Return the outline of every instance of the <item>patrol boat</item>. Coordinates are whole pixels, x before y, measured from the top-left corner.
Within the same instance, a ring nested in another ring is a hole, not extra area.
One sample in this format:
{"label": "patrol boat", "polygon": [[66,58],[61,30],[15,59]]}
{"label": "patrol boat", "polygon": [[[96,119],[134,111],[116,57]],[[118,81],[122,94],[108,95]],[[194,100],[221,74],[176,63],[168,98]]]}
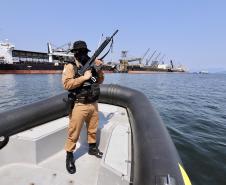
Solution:
{"label": "patrol boat", "polygon": [[100,118],[98,132],[98,141],[99,149],[104,152],[102,160],[87,154],[88,147],[86,141],[86,135],[85,126],[82,130],[77,148],[74,154],[77,171],[73,176],[66,171],[65,162],[66,153],[63,149],[67,133],[68,119],[66,108],[67,93],[63,93],[53,97],[18,108],[0,113],[0,185],[68,185],[72,184],[81,185],[181,185],[190,185],[191,183],[184,169],[180,158],[168,132],[158,113],[151,104],[144,94],[136,90],[116,85],[101,85],[101,90],[99,102],[99,112]]}

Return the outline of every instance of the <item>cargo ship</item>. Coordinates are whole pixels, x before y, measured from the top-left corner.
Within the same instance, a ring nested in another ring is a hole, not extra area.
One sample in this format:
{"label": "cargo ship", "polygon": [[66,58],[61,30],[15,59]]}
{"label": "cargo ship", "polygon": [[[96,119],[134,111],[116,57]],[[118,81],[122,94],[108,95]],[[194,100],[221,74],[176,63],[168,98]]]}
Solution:
{"label": "cargo ship", "polygon": [[161,54],[161,51],[156,57],[153,58],[157,52],[155,50],[151,55],[151,56],[146,57],[146,56],[150,50],[149,48],[142,57],[128,57],[127,55],[128,51],[122,51],[121,54],[121,59],[119,60],[119,64],[117,65],[118,71],[119,72],[121,72],[133,74],[142,74],[157,73],[179,72],[179,73],[188,71],[185,66],[180,65],[178,66],[174,65],[173,61],[171,60],[170,59],[170,64],[165,64],[163,58],[164,60],[165,55],[164,55],[159,59],[158,59]]}
{"label": "cargo ship", "polygon": [[0,74],[46,74],[61,73],[63,69],[64,63],[57,59],[57,57],[44,52],[39,52],[20,50],[16,50],[14,45],[13,45],[7,41],[5,42],[0,42]]}
{"label": "cargo ship", "polygon": [[[62,73],[63,68],[65,63],[66,62],[72,59],[73,55],[70,51],[70,44],[68,44],[68,48],[67,49],[60,47],[62,48],[53,48],[51,44],[47,43],[48,48],[48,52],[40,52],[32,51],[18,50],[14,48],[16,47],[7,41],[4,42],[0,42],[0,74],[57,74]],[[104,71],[109,73],[114,71],[114,66],[105,64],[107,65],[102,66]]]}

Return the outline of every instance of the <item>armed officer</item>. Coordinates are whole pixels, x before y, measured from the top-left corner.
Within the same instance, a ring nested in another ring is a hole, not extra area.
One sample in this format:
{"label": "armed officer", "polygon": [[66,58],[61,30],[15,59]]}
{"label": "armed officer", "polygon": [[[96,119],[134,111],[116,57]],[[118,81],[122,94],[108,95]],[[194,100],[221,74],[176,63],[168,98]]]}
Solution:
{"label": "armed officer", "polygon": [[[77,41],[73,43],[73,48],[71,51],[74,55],[74,61],[66,64],[63,71],[62,78],[63,88],[69,91],[69,99],[72,100],[71,110],[69,114],[69,123],[68,134],[65,146],[66,153],[66,168],[68,172],[72,174],[76,172],[76,168],[74,163],[74,159],[73,152],[76,148],[76,144],[78,140],[83,123],[86,122],[87,132],[87,138],[89,146],[88,154],[101,158],[103,154],[98,148],[96,142],[96,135],[99,121],[97,100],[98,100],[100,90],[98,85],[103,82],[104,79],[103,72],[97,67],[102,65],[102,61],[97,59],[96,58],[95,63],[96,69],[92,68],[92,69],[85,72],[83,76],[78,76],[78,71],[81,67],[85,65],[90,58],[88,55],[89,50],[85,41]],[[91,79],[93,77],[97,78],[96,82],[92,82]]]}

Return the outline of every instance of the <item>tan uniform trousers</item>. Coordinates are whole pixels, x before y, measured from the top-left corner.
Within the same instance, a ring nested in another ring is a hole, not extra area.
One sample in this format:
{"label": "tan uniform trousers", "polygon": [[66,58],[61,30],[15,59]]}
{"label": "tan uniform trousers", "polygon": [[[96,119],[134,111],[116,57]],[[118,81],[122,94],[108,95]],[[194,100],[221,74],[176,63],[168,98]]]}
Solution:
{"label": "tan uniform trousers", "polygon": [[69,152],[73,152],[75,149],[77,141],[78,141],[82,126],[83,126],[84,122],[86,122],[87,133],[87,137],[88,143],[96,143],[96,134],[99,120],[98,111],[98,105],[97,103],[85,104],[80,103],[76,103],[73,109],[71,114],[69,116],[69,122],[68,135],[65,146],[65,150]]}

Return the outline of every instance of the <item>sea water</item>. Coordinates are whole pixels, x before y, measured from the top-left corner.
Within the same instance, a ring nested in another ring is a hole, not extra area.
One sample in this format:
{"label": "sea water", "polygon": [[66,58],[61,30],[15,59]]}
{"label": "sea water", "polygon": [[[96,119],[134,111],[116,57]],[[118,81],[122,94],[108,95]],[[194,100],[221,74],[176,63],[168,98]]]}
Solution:
{"label": "sea water", "polygon": [[[121,74],[105,74],[105,83],[112,83],[130,87],[142,91],[148,97],[160,114],[174,142],[193,185],[226,185],[226,75],[220,74],[204,74],[174,73],[140,74]],[[64,91],[61,84],[61,75],[10,75],[0,75],[0,112],[24,105],[52,96],[56,95]],[[140,111],[146,111],[141,109]]]}

